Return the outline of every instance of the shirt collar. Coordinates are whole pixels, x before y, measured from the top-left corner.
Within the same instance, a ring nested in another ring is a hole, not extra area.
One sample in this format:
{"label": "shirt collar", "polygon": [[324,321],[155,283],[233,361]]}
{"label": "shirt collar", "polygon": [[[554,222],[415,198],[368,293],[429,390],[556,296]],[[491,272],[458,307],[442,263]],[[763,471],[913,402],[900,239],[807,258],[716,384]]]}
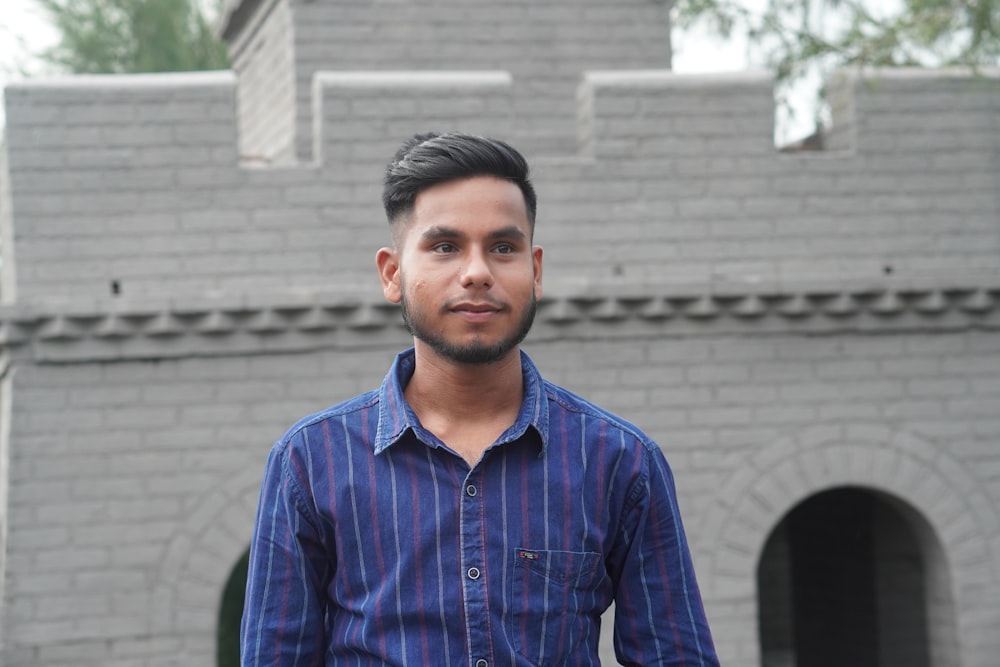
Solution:
{"label": "shirt collar", "polygon": [[[410,433],[422,442],[433,447],[441,446],[440,441],[423,427],[405,398],[404,391],[415,370],[415,351],[411,348],[398,354],[379,390],[379,416],[374,445],[374,453],[378,455]],[[544,452],[548,434],[548,407],[544,383],[538,370],[525,352],[520,351],[524,389],[524,399],[515,423],[501,435],[496,443],[500,444],[516,440],[524,436],[530,426],[538,436],[540,453]]]}

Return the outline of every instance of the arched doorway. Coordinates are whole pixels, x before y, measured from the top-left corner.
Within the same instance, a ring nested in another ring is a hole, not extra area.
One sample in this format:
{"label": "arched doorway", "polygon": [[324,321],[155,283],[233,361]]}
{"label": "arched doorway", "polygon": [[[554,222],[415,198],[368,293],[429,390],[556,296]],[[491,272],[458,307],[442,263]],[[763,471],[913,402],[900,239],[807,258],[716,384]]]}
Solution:
{"label": "arched doorway", "polygon": [[929,617],[953,627],[945,567],[929,527],[913,509],[885,494],[857,487],[842,487],[815,494],[792,509],[773,530],[765,545],[757,569],[759,629],[763,667],[895,667],[932,667],[943,663],[934,657],[946,653],[947,633],[929,628]]}
{"label": "arched doorway", "polygon": [[240,629],[248,571],[249,547],[234,566],[224,588],[220,604],[217,631],[217,667],[240,667]]}

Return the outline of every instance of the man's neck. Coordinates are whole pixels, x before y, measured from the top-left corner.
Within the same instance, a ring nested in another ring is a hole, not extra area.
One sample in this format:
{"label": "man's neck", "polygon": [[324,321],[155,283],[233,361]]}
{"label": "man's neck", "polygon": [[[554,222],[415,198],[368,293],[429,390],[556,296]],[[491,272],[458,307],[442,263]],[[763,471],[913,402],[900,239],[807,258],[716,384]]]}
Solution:
{"label": "man's neck", "polygon": [[516,421],[523,399],[523,377],[519,350],[515,349],[504,358],[491,364],[461,364],[445,358],[418,344],[415,350],[415,370],[404,392],[407,401],[420,420],[421,424],[474,466],[487,447]]}

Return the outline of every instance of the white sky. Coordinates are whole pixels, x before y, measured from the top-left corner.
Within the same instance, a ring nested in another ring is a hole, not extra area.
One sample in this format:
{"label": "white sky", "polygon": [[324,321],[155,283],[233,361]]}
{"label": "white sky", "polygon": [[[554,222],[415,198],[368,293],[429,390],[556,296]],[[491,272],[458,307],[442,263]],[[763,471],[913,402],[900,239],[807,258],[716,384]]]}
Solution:
{"label": "white sky", "polygon": [[[0,0],[0,89],[9,82],[24,78],[24,72],[35,74],[43,72],[42,65],[30,56],[50,46],[56,39],[55,32],[42,17],[41,10],[36,7],[32,0]],[[4,124],[4,108],[0,103],[0,130]]]}
{"label": "white sky", "polygon": [[[23,78],[25,72],[32,75],[45,74],[44,66],[31,56],[54,44],[58,36],[47,23],[41,10],[30,0],[0,0],[0,88],[9,82]],[[708,35],[706,31],[696,29],[681,34],[675,31],[673,37],[674,56],[673,70],[682,73],[700,73],[744,70],[747,66],[746,43],[740,40],[723,41]],[[779,144],[811,134],[814,109],[812,101],[818,82],[812,81],[798,86],[791,99],[796,112],[792,120],[779,115],[777,138]],[[3,126],[3,110],[0,106],[0,126]]]}
{"label": "white sky", "polygon": [[[32,65],[30,55],[51,45],[56,40],[56,32],[45,22],[41,10],[37,8],[32,0],[0,0],[0,79],[5,83],[10,80],[20,78],[19,70],[23,67]],[[39,66],[36,62],[30,71],[38,71]]]}

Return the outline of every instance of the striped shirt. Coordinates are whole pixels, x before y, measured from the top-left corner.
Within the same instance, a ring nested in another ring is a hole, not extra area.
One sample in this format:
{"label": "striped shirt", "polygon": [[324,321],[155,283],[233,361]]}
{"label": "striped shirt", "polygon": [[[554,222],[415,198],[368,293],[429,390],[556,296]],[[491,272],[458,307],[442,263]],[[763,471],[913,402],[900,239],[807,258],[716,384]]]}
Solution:
{"label": "striped shirt", "polygon": [[524,399],[518,418],[473,467],[422,426],[402,394],[415,366],[412,349],[399,355],[381,387],[300,421],[272,449],[266,467],[251,550],[242,635],[243,666],[416,665],[514,666],[527,665],[597,665],[600,615],[615,601],[615,649],[620,663],[636,665],[718,666],[679,515],[671,472],[659,448],[633,425],[542,379],[531,360],[522,352]]}

